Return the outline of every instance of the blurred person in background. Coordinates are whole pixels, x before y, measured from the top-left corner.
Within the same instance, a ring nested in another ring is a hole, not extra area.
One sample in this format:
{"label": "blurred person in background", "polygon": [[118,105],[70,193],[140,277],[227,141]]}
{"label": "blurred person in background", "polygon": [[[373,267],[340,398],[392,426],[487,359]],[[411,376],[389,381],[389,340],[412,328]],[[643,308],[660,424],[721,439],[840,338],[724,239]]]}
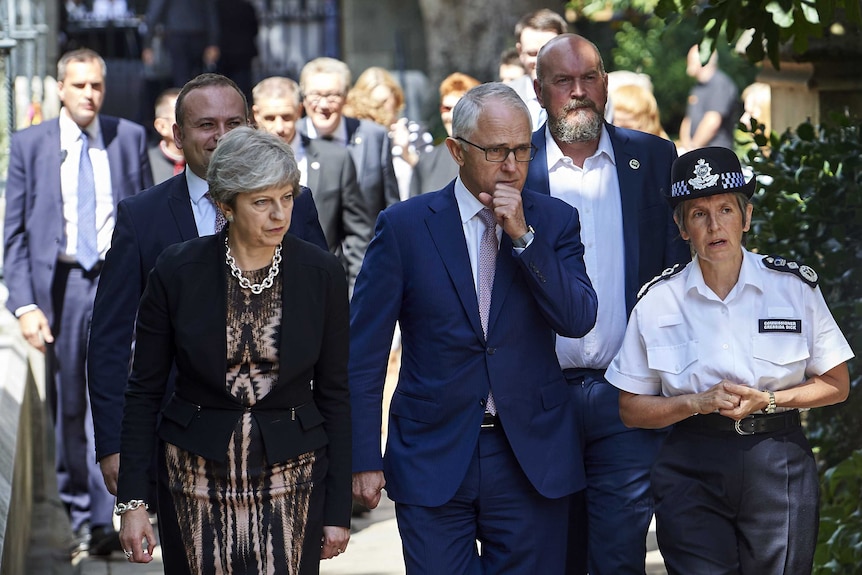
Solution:
{"label": "blurred person in background", "polygon": [[719,146],[732,149],[734,144],[733,135],[740,116],[739,95],[738,90],[732,79],[719,69],[718,52],[713,52],[704,64],[698,45],[693,45],[688,52],[686,74],[697,81],[688,95],[686,114],[680,126],[680,150],[689,151],[706,146]]}
{"label": "blurred person in background", "polygon": [[370,67],[359,76],[347,96],[344,113],[355,118],[372,120],[388,129],[388,134],[392,142],[393,165],[398,183],[400,200],[404,200],[409,196],[410,184],[414,169],[422,153],[432,148],[432,136],[422,129],[418,122],[412,121],[402,115],[405,105],[405,97],[402,87],[390,72],[380,67]]}
{"label": "blurred person in background", "polygon": [[652,92],[642,86],[634,84],[626,84],[609,93],[613,109],[613,124],[620,127],[636,130],[659,136],[665,139],[671,139],[662,127],[657,102]]}
{"label": "blurred person in background", "polygon": [[154,129],[160,137],[158,144],[150,147],[148,153],[153,175],[153,184],[159,184],[182,172],[185,168],[185,160],[182,150],[177,147],[173,135],[173,126],[176,122],[175,113],[176,100],[180,92],[180,88],[169,88],[160,94],[156,101],[155,110]]}
{"label": "blurred person in background", "polygon": [[[442,188],[457,176],[459,166],[450,153],[448,147],[443,142],[421,156],[414,170],[410,186],[410,196],[415,196]],[[481,83],[477,79],[462,73],[456,72],[446,77],[440,84],[440,116],[448,137],[452,137],[452,112],[455,106],[468,91]]]}
{"label": "blurred person in background", "polygon": [[525,75],[526,70],[521,62],[520,56],[516,48],[507,48],[501,53],[498,71],[498,80],[505,83],[509,83]]}

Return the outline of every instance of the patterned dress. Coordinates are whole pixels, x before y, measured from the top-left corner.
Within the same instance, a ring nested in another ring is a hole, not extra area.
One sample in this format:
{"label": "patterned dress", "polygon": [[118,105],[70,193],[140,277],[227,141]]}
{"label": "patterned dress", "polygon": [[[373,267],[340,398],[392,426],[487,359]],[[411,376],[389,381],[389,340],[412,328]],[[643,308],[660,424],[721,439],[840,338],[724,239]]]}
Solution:
{"label": "patterned dress", "polygon": [[[291,574],[299,573],[311,495],[319,472],[315,467],[315,452],[309,452],[291,460],[273,465],[267,462],[258,425],[250,412],[246,410],[239,420],[229,443],[226,461],[222,462],[208,460],[170,444],[165,447],[168,473],[176,514],[191,572],[205,574]],[[282,327],[281,276],[277,276],[272,287],[257,295],[244,288],[227,272],[227,361],[226,388],[242,405],[253,406],[277,384],[279,370],[278,353]],[[252,283],[258,283],[266,277],[269,268],[244,273]]]}

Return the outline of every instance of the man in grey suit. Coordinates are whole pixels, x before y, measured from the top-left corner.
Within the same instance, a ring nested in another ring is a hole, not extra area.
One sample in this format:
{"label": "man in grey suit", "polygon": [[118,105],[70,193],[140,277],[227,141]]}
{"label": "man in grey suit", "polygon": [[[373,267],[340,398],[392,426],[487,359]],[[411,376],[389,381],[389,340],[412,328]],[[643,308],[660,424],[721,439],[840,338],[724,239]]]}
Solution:
{"label": "man in grey suit", "polygon": [[18,318],[22,334],[31,346],[45,353],[48,398],[53,412],[57,446],[57,473],[59,493],[69,512],[78,551],[88,551],[92,555],[107,555],[120,544],[112,523],[114,500],[103,484],[95,457],[94,434],[87,394],[85,362],[87,334],[104,258],[112,239],[118,202],[153,184],[143,127],[122,119],[99,115],[105,90],[105,61],[94,51],[83,49],[63,54],[58,64],[58,90],[63,106],[60,117],[16,133],[12,136],[6,194],[5,231],[5,280],[9,290],[7,306]]}
{"label": "man in grey suit", "polygon": [[342,146],[321,139],[313,140],[299,133],[295,127],[302,114],[302,108],[299,85],[293,80],[283,77],[271,77],[263,80],[254,87],[252,108],[255,122],[259,128],[278,136],[292,147],[301,174],[300,183],[312,190],[320,224],[326,237],[329,250],[340,259],[347,272],[351,287],[361,266],[365,246],[368,241],[367,234],[373,223],[366,210],[356,177],[356,169],[348,151]]}
{"label": "man in grey suit", "polygon": [[300,85],[307,117],[298,122],[298,131],[311,139],[325,139],[346,147],[353,159],[368,219],[372,224],[365,235],[367,244],[373,234],[373,223],[381,210],[400,201],[399,193],[392,162],[391,145],[386,129],[374,122],[352,118],[342,115],[347,92],[351,85],[351,72],[345,63],[335,59],[323,57],[312,60],[303,67],[300,76]]}

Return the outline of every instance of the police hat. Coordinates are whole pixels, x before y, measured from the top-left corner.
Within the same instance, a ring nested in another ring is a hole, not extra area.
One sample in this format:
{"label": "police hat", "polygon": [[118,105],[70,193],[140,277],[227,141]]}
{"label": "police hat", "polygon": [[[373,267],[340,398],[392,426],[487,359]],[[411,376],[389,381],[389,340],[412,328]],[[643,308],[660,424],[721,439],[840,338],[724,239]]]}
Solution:
{"label": "police hat", "polygon": [[675,160],[672,167],[672,184],[670,192],[666,197],[672,208],[685,200],[727,193],[741,192],[751,199],[756,187],[756,182],[753,177],[750,182],[746,182],[738,157],[732,150],[721,147],[705,147],[684,154]]}

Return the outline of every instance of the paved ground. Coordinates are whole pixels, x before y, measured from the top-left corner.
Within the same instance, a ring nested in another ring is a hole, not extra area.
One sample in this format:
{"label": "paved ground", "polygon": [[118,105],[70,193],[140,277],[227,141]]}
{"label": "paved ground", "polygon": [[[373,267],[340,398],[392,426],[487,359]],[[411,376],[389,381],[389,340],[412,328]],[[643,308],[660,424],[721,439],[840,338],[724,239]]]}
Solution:
{"label": "paved ground", "polygon": [[[394,506],[390,500],[384,498],[380,507],[360,518],[354,520],[353,533],[349,546],[344,554],[332,560],[324,561],[321,565],[321,575],[404,575],[404,568],[396,522],[394,515]],[[163,575],[161,556],[157,547],[154,561],[147,565],[129,564],[121,553],[116,553],[107,559],[82,556],[75,560],[71,570],[51,572],[60,575],[151,575]],[[646,568],[647,575],[667,575],[655,542],[654,534],[651,530],[648,546],[651,550],[648,554]]]}

